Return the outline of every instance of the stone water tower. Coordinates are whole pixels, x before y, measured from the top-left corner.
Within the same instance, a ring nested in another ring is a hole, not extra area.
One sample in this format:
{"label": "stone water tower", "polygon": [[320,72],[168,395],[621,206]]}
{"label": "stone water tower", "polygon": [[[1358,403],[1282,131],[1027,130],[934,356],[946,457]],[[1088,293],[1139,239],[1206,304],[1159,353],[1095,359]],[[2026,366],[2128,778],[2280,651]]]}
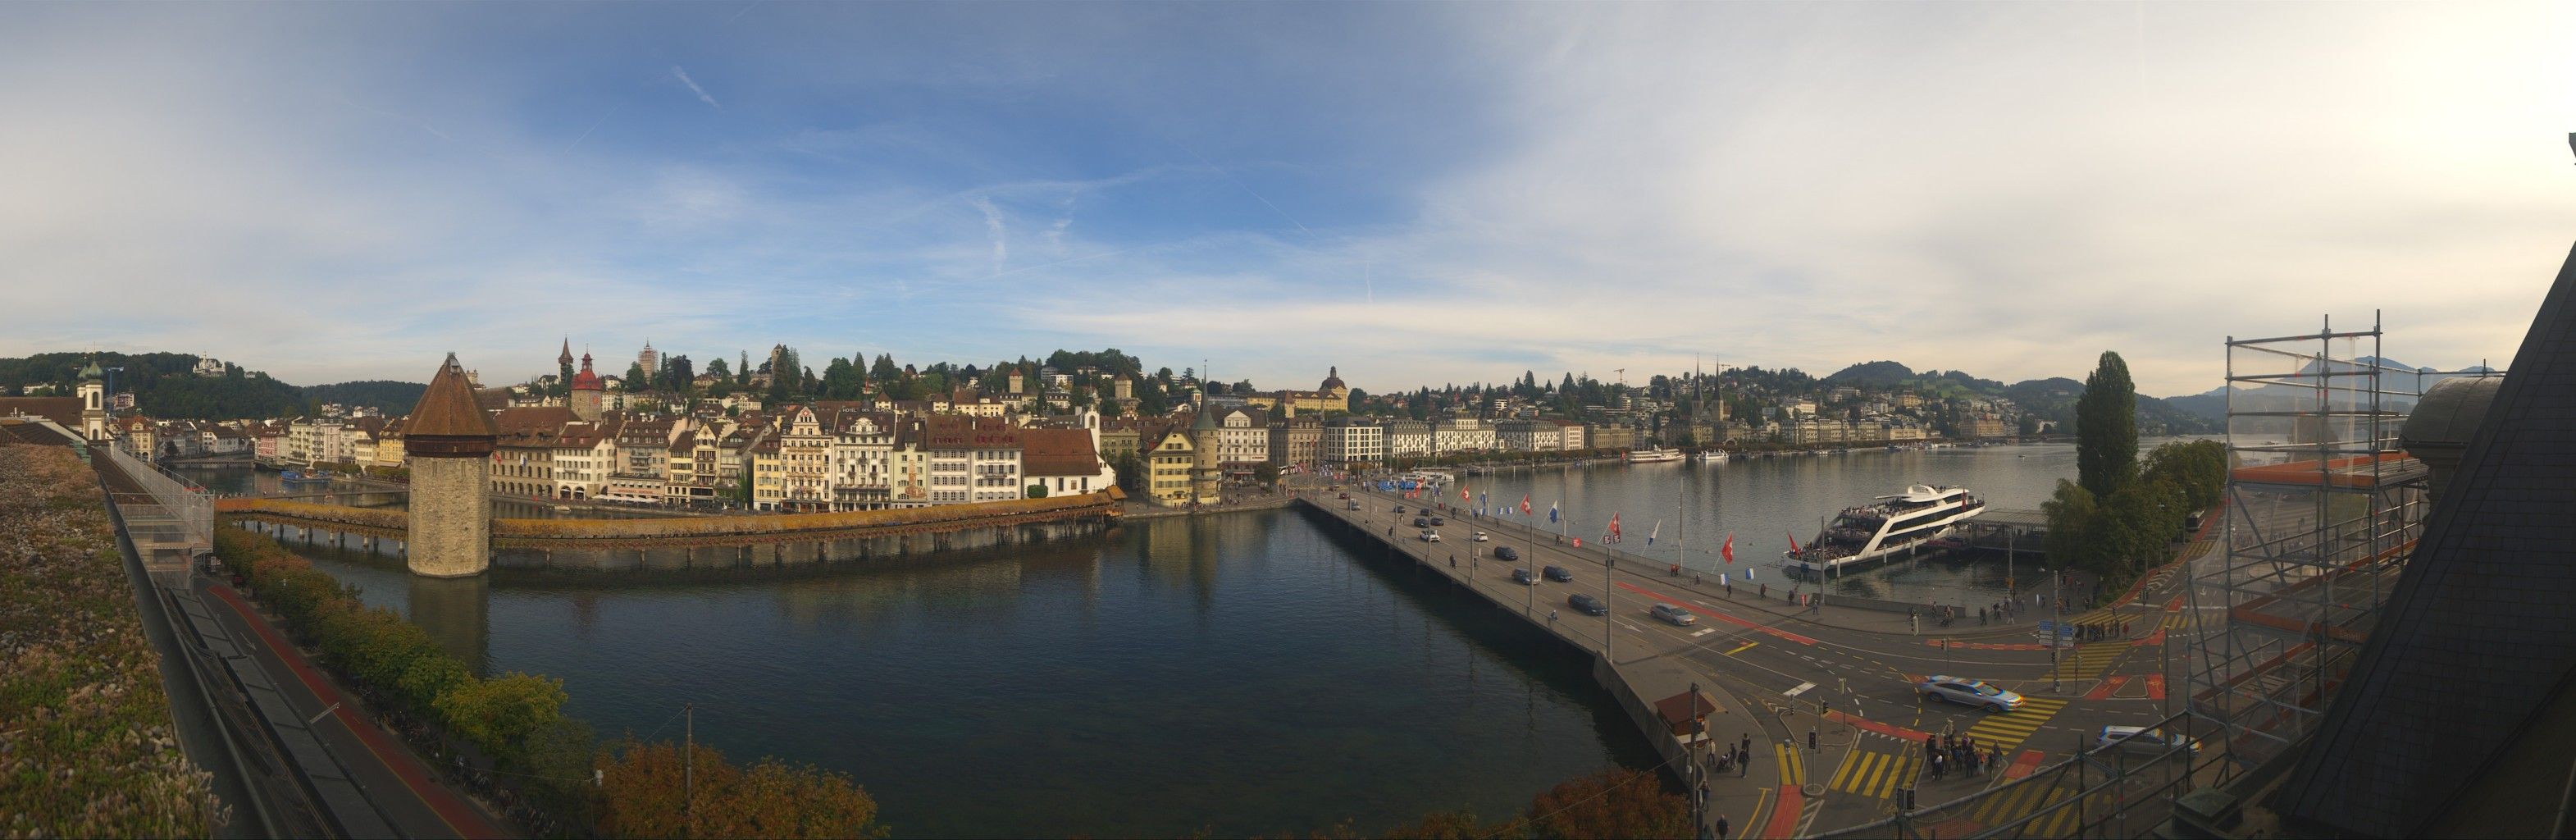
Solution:
{"label": "stone water tower", "polygon": [[413,410],[405,428],[405,450],[411,464],[407,553],[408,568],[415,574],[434,577],[461,577],[482,574],[489,565],[489,474],[497,434],[475,400],[465,372],[450,352]]}

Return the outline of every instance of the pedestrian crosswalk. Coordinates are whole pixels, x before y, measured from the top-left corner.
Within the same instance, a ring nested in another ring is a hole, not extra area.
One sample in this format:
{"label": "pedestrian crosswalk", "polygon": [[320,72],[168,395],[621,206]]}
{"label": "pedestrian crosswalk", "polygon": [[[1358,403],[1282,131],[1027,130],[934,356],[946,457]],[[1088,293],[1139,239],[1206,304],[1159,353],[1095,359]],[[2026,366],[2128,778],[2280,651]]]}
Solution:
{"label": "pedestrian crosswalk", "polygon": [[1803,787],[1807,782],[1802,749],[1797,745],[1786,742],[1773,743],[1783,786]]}
{"label": "pedestrian crosswalk", "polygon": [[2069,702],[2064,699],[2050,699],[2025,696],[2024,706],[2016,711],[1990,714],[1961,734],[1973,738],[1981,745],[1991,745],[1999,749],[2017,745],[2028,738]]}
{"label": "pedestrian crosswalk", "polygon": [[1922,769],[1922,756],[1918,750],[1901,749],[1896,754],[1853,750],[1835,772],[1828,785],[1831,789],[1873,798],[1889,798],[1900,788],[1912,784]]}
{"label": "pedestrian crosswalk", "polygon": [[[2038,814],[2005,835],[2021,837],[2069,837],[2082,822],[2083,810],[2066,801],[2075,797],[2074,793],[2047,780],[2036,780],[1992,791],[1969,809],[1968,818],[1990,830]],[[2068,803],[2054,811],[2040,812],[2062,803]]]}
{"label": "pedestrian crosswalk", "polygon": [[2131,646],[2124,643],[2104,643],[2079,646],[2070,650],[2060,650],[2058,664],[2051,669],[2051,675],[2064,680],[2088,680],[2100,675],[2120,658],[2130,652]]}

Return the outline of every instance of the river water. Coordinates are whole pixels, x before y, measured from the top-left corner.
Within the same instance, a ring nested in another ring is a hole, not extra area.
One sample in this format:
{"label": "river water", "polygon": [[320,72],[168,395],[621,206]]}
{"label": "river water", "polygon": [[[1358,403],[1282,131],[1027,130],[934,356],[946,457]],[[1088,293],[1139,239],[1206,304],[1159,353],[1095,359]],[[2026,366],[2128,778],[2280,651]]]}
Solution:
{"label": "river water", "polygon": [[[1588,677],[1587,663],[1507,618],[1372,557],[1368,543],[1326,533],[1294,510],[1127,522],[1104,535],[1042,546],[945,555],[919,564],[721,577],[492,575],[474,580],[417,580],[386,560],[308,551],[372,603],[400,610],[483,672],[530,671],[564,679],[573,712],[609,735],[678,736],[682,703],[696,704],[697,737],[741,759],[767,754],[849,773],[874,793],[898,836],[1129,836],[1307,834],[1345,823],[1365,835],[1439,809],[1505,817],[1553,783],[1615,765],[1652,765],[1642,737]],[[1835,509],[1915,483],[1964,484],[2000,508],[2035,508],[2074,467],[2071,445],[2034,445],[1634,467],[1614,465],[1466,479],[1498,504],[1531,495],[1540,524],[1555,501],[1570,534],[1595,536],[1617,511],[1628,535],[1621,549],[1710,572],[1760,565],[1769,580],[1791,531],[1803,543]],[[1833,582],[1843,591],[1887,598],[1954,596],[2001,586],[2000,562],[1933,560],[1858,573]],[[1734,566],[1714,554],[1727,530],[1738,533]],[[209,487],[273,479],[207,475]]]}

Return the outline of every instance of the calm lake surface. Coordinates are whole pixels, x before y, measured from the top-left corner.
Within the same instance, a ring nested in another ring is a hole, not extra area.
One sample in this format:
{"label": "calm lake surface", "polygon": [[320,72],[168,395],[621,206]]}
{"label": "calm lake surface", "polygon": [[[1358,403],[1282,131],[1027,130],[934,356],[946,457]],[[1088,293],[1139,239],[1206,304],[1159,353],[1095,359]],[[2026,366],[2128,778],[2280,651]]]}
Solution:
{"label": "calm lake surface", "polygon": [[[1586,663],[1490,610],[1372,559],[1364,544],[1329,535],[1292,510],[1129,522],[1105,535],[1045,546],[945,555],[930,563],[707,579],[636,575],[540,578],[501,573],[475,580],[416,580],[385,560],[312,551],[327,570],[363,587],[366,601],[402,611],[484,672],[530,671],[564,679],[574,713],[608,734],[677,737],[681,704],[696,703],[697,736],[740,759],[767,754],[849,773],[875,794],[899,836],[1148,836],[1312,833],[1345,821],[1364,834],[1444,808],[1500,817],[1554,783],[1616,765],[1652,765],[1640,736],[1589,679]],[[2036,445],[1527,472],[1465,480],[1498,504],[1530,494],[1540,523],[1557,502],[1568,533],[1596,539],[1614,511],[1623,519],[1626,551],[1711,572],[1757,567],[1771,581],[1790,532],[1803,542],[1838,508],[1917,483],[1966,485],[1998,508],[2033,508],[2075,471],[2072,445]],[[2002,589],[2000,561],[1926,560],[1849,575],[1830,584],[1840,591],[1892,599],[1953,598]],[[1738,534],[1732,567],[1715,554],[1728,530]]]}

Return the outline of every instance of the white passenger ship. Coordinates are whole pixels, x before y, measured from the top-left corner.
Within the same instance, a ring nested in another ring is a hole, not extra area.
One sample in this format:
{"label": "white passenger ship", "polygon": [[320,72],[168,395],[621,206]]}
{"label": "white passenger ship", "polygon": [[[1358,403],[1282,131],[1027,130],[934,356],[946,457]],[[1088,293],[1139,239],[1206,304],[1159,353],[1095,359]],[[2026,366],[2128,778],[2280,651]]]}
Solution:
{"label": "white passenger ship", "polygon": [[1904,493],[1879,497],[1871,504],[1846,508],[1811,543],[1786,553],[1788,571],[1813,576],[1887,557],[1952,532],[1958,524],[1983,512],[1986,503],[1964,488],[1911,485]]}
{"label": "white passenger ship", "polygon": [[1664,463],[1681,461],[1684,457],[1682,451],[1671,449],[1649,448],[1630,451],[1627,456],[1628,463],[1633,464]]}

